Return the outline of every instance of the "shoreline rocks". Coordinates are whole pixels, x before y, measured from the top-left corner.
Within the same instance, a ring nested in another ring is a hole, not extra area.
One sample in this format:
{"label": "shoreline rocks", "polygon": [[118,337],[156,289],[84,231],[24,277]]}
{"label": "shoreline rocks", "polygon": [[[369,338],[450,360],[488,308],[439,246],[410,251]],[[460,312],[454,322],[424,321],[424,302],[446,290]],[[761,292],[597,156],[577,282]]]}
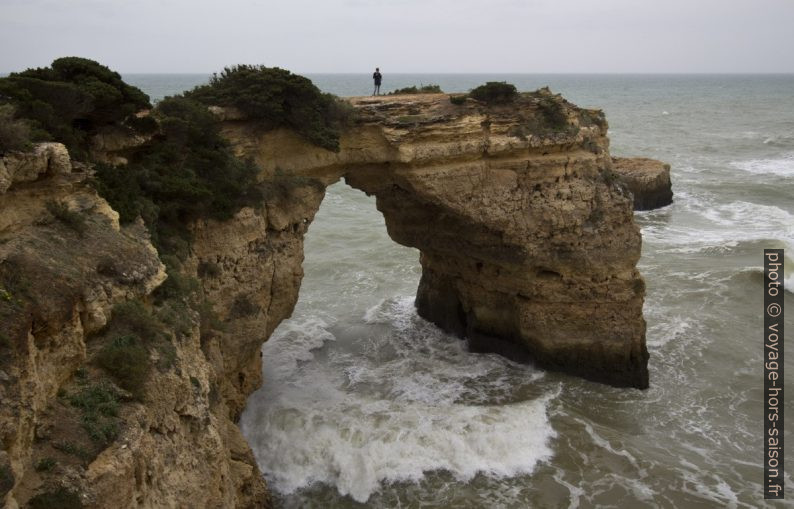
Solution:
{"label": "shoreline rocks", "polygon": [[667,206],[673,202],[673,195],[670,174],[670,165],[661,161],[647,158],[626,158],[612,157],[613,171],[632,193],[634,202],[634,209],[639,211],[650,210]]}

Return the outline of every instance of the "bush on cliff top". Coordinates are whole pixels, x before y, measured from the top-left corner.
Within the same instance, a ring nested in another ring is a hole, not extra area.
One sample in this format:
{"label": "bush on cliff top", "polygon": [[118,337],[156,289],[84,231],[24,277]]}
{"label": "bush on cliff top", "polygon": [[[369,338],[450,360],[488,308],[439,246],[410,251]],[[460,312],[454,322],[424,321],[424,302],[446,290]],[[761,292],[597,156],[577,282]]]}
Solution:
{"label": "bush on cliff top", "polygon": [[125,224],[140,215],[149,227],[154,244],[164,253],[182,253],[189,236],[185,226],[189,221],[201,218],[229,219],[240,207],[256,202],[259,198],[256,183],[257,168],[250,162],[242,161],[234,156],[228,143],[221,136],[218,122],[204,105],[184,97],[169,97],[160,102],[152,113],[160,122],[160,131],[151,142],[133,155],[126,167],[97,165],[96,186],[100,193],[120,215],[120,220]]}
{"label": "bush on cliff top", "polygon": [[280,68],[248,65],[240,65],[224,69],[220,74],[214,74],[208,84],[197,87],[186,93],[185,97],[199,101],[207,105],[233,106],[251,118],[259,120],[268,128],[289,127],[314,144],[332,151],[339,151],[339,131],[350,119],[352,110],[347,103],[330,94],[322,93],[309,79]]}
{"label": "bush on cliff top", "polygon": [[500,104],[507,103],[515,99],[518,93],[514,85],[504,82],[488,82],[471,90],[469,96],[477,100],[485,102],[489,104]]}
{"label": "bush on cliff top", "polygon": [[119,74],[92,60],[76,57],[67,57],[54,60],[50,67],[30,69],[0,79],[0,103],[11,103],[16,109],[16,118],[29,119],[31,126],[31,135],[34,141],[54,140],[65,144],[73,155],[84,155],[87,149],[88,135],[104,126],[122,122],[137,111],[151,107],[148,96],[137,88],[125,83]]}

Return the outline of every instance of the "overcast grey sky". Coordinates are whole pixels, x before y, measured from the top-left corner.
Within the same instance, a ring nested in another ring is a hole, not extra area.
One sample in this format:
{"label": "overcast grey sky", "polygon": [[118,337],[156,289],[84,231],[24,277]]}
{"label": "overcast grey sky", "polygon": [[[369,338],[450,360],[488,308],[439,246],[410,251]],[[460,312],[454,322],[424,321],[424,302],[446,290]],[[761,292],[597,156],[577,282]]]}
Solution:
{"label": "overcast grey sky", "polygon": [[55,57],[76,55],[93,58],[121,72],[211,72],[234,63],[256,63],[287,68],[296,72],[367,72],[377,65],[388,72],[794,72],[794,0],[318,0],[0,0],[0,71],[5,72],[49,64]]}

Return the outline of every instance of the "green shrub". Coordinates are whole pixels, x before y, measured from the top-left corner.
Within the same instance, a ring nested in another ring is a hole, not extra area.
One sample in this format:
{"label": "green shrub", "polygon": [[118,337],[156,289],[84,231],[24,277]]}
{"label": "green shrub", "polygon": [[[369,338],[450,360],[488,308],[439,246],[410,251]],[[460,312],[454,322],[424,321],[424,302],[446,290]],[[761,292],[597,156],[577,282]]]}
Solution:
{"label": "green shrub", "polygon": [[118,304],[113,307],[111,321],[109,325],[112,331],[121,334],[133,334],[145,342],[157,340],[163,333],[163,326],[144,304],[137,300],[130,300]]}
{"label": "green shrub", "polygon": [[184,302],[192,302],[194,298],[200,289],[200,282],[194,278],[183,275],[180,271],[178,266],[169,263],[165,261],[168,278],[155,290],[154,295],[158,303],[162,303],[169,300],[174,300]]}
{"label": "green shrub", "polygon": [[98,191],[119,214],[122,223],[127,223],[141,216],[149,228],[153,242],[161,253],[175,254],[184,259],[189,250],[190,234],[185,225],[192,220],[201,218],[228,219],[243,206],[257,202],[261,197],[255,182],[258,170],[252,162],[240,160],[233,155],[230,145],[221,137],[218,121],[201,103],[182,97],[171,97],[160,102],[153,114],[160,122],[160,131],[153,141],[133,155],[127,167],[97,166],[95,185]]}
{"label": "green shrub", "polygon": [[45,206],[52,216],[68,227],[81,235],[84,234],[87,229],[86,220],[84,214],[70,210],[67,204],[63,202],[50,200],[46,202]]}
{"label": "green shrub", "polygon": [[214,74],[208,84],[197,87],[184,95],[188,98],[194,99],[208,105],[231,106],[235,107],[251,118],[259,120],[268,128],[284,126],[293,129],[315,145],[334,151],[339,151],[339,130],[344,119],[336,118],[341,111],[351,111],[338,106],[339,99],[332,95],[323,93],[307,78],[292,73],[284,69],[247,65],[239,65],[230,68],[226,68],[219,74]]}
{"label": "green shrub", "polygon": [[455,105],[461,105],[465,103],[467,98],[468,98],[468,94],[462,94],[458,95],[451,95],[449,98],[450,102]]}
{"label": "green shrub", "polygon": [[564,131],[570,126],[566,115],[562,103],[551,98],[547,97],[542,97],[537,103],[538,110],[543,122],[544,126],[553,131]]}
{"label": "green shrub", "polygon": [[192,331],[194,321],[194,317],[190,306],[182,300],[176,299],[168,299],[158,310],[158,316],[162,321],[177,337],[187,337]]}
{"label": "green shrub", "polygon": [[136,336],[130,335],[116,337],[106,344],[98,353],[96,357],[97,364],[113,377],[120,386],[128,391],[137,399],[142,400],[145,394],[145,385],[150,373],[149,351]]}
{"label": "green shrub", "polygon": [[31,509],[79,509],[83,507],[80,497],[76,492],[67,489],[63,487],[59,487],[53,490],[40,493],[31,498],[28,503]]}
{"label": "green shrub", "polygon": [[517,95],[517,90],[514,85],[503,82],[489,82],[475,88],[468,95],[477,100],[485,102],[489,104],[501,104],[513,101]]}
{"label": "green shrub", "polygon": [[117,436],[119,431],[117,419],[119,408],[119,396],[111,384],[105,382],[83,385],[77,393],[69,395],[67,399],[73,407],[80,409],[83,428],[94,441],[101,444],[107,444],[113,441]]}
{"label": "green shrub", "polygon": [[9,104],[0,104],[0,155],[10,151],[26,149],[30,144],[30,128],[26,121],[15,118],[15,108]]}
{"label": "green shrub", "polygon": [[46,457],[41,459],[36,463],[34,468],[38,472],[49,472],[55,467],[57,463],[54,459],[49,457]]}
{"label": "green shrub", "polygon": [[119,74],[94,61],[76,57],[66,57],[53,61],[50,67],[25,70],[0,79],[0,103],[12,103],[17,109],[17,117],[30,119],[34,140],[54,140],[64,143],[73,155],[82,155],[86,154],[88,136],[103,126],[118,123],[139,110],[151,107],[148,96],[138,89],[123,82]]}
{"label": "green shrub", "polygon": [[407,87],[401,88],[389,93],[388,95],[418,94],[438,94],[443,93],[439,85],[433,84],[427,85],[420,85],[420,87],[414,86]]}

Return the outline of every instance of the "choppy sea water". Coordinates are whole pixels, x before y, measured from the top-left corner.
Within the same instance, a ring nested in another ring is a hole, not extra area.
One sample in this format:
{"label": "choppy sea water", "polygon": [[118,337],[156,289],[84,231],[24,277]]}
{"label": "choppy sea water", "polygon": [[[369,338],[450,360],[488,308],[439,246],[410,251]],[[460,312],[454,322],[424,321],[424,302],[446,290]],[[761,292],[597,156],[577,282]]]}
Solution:
{"label": "choppy sea water", "polygon": [[[305,278],[293,317],[282,324],[263,348],[265,385],[251,396],[240,424],[281,507],[433,507],[480,508],[561,507],[762,507],[762,454],[762,249],[786,248],[788,327],[792,331],[794,272],[794,76],[452,75],[384,75],[384,90],[415,84],[439,83],[445,91],[465,91],[488,80],[507,80],[525,91],[547,85],[580,106],[604,108],[609,123],[613,155],[643,155],[671,162],[676,203],[663,209],[635,214],[644,236],[640,269],[648,282],[645,312],[652,387],[646,391],[616,389],[506,361],[498,356],[469,354],[463,343],[417,317],[412,304],[419,277],[418,252],[391,242],[373,199],[340,183],[331,187],[306,238]],[[207,79],[200,75],[129,75],[124,77],[157,98],[184,90]],[[341,95],[370,94],[368,75],[310,75],[321,89]],[[787,432],[787,500],[769,507],[793,506],[794,488],[791,432]],[[791,373],[794,362],[790,353],[784,367]],[[794,387],[786,383],[789,410]]]}

